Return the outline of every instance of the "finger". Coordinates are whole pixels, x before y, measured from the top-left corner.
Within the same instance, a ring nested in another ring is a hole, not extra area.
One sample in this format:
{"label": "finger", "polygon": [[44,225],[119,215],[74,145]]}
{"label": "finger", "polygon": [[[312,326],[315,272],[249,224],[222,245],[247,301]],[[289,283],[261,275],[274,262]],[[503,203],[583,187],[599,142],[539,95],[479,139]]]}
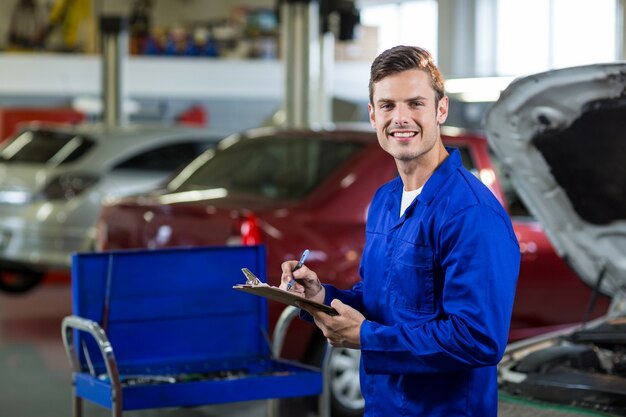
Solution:
{"label": "finger", "polygon": [[293,268],[297,262],[294,264],[295,261],[286,261],[281,264],[281,272],[282,270],[281,279],[281,283],[283,283],[287,284],[291,281],[293,280],[292,271]]}
{"label": "finger", "polygon": [[303,284],[311,279],[310,275],[310,271],[306,265],[303,266],[295,270],[291,271],[291,276],[293,280],[297,280],[299,283]]}
{"label": "finger", "polygon": [[291,291],[300,293],[304,293],[305,289],[305,288],[302,283],[302,281],[298,281],[294,276],[291,276],[286,278],[286,282],[285,287],[288,291]]}
{"label": "finger", "polygon": [[301,285],[294,281],[294,284],[289,289],[286,284],[284,289],[285,289],[290,292],[297,295],[301,296],[301,297],[305,298],[305,288]]}
{"label": "finger", "polygon": [[318,327],[323,330],[325,329],[329,329],[329,325],[332,324],[328,321],[333,319],[332,318],[332,317],[328,315],[328,314],[317,309],[313,309],[309,313],[312,315],[315,322]]}
{"label": "finger", "polygon": [[284,276],[285,275],[290,275],[297,264],[297,261],[286,261],[281,264],[281,270]]}
{"label": "finger", "polygon": [[331,301],[330,306],[334,308],[337,311],[338,315],[344,318],[356,322],[360,322],[366,318],[360,312],[349,305],[344,303],[341,300],[335,299]]}
{"label": "finger", "polygon": [[280,288],[284,290],[290,290],[289,285],[290,279],[286,277],[281,277],[281,279],[279,287]]}
{"label": "finger", "polygon": [[330,306],[336,310],[338,315],[339,316],[346,315],[352,308],[341,301],[341,300],[337,299],[333,299],[330,303]]}

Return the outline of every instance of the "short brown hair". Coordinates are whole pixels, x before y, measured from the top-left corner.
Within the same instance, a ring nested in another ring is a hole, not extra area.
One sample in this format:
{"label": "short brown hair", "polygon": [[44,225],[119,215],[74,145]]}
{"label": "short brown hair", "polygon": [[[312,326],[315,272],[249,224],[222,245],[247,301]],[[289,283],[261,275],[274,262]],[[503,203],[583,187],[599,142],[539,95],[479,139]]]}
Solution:
{"label": "short brown hair", "polygon": [[386,77],[392,75],[408,70],[417,69],[425,71],[431,77],[431,83],[436,95],[436,104],[444,95],[444,80],[442,74],[434,63],[432,55],[426,50],[420,47],[399,45],[386,50],[379,55],[373,62],[371,66],[369,86],[369,99],[371,104],[373,104],[374,84]]}

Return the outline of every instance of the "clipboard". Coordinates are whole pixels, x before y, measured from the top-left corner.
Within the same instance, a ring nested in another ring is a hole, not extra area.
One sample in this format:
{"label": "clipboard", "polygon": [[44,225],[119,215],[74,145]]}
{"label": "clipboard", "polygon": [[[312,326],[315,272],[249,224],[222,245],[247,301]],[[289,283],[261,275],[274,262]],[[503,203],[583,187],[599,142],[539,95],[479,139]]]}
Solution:
{"label": "clipboard", "polygon": [[233,288],[239,290],[285,304],[291,305],[300,308],[306,307],[318,310],[334,316],[338,314],[336,310],[328,305],[309,300],[285,290],[263,283],[251,272],[246,267],[241,269],[247,279],[246,284],[234,285]]}

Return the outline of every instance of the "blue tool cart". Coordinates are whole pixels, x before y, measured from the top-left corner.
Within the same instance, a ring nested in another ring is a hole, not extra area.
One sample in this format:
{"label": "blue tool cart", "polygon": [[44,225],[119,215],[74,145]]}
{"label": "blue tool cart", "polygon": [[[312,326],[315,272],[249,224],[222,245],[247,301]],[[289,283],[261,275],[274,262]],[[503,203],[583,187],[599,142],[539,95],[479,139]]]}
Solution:
{"label": "blue tool cart", "polygon": [[76,254],[72,264],[73,315],[65,318],[62,325],[62,337],[73,371],[74,417],[82,416],[82,399],[110,408],[113,417],[121,417],[124,410],[132,410],[169,407],[184,407],[253,400],[270,400],[270,414],[277,414],[278,408],[274,400],[280,398],[320,395],[321,414],[326,414],[328,389],[323,386],[322,369],[277,358],[287,326],[297,311],[291,307],[285,310],[275,329],[274,337],[278,343],[271,346],[268,331],[266,299],[234,290],[232,286],[243,282],[242,267],[247,267],[265,281],[265,251],[263,246],[212,247],[154,250],[139,250]]}

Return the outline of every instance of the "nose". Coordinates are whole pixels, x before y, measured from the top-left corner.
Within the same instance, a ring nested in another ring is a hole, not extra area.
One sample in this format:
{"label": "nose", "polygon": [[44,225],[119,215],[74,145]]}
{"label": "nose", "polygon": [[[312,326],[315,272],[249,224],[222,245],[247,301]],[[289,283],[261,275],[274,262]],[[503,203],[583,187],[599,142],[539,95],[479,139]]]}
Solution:
{"label": "nose", "polygon": [[397,106],[394,110],[393,119],[393,123],[398,126],[402,126],[412,124],[411,120],[410,113],[404,106]]}

